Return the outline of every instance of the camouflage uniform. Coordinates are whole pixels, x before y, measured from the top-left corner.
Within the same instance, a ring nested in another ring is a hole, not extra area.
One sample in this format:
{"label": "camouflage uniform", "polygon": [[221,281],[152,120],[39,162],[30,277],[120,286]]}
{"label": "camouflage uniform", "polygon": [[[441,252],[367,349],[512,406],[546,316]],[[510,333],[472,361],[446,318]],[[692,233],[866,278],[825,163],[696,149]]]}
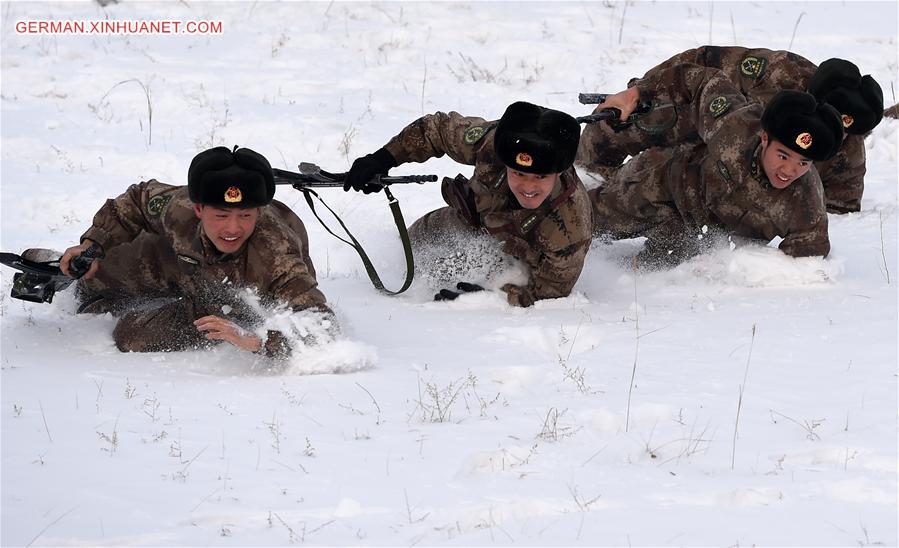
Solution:
{"label": "camouflage uniform", "polygon": [[[253,233],[236,254],[221,254],[204,234],[185,186],[173,186],[152,180],[131,186],[123,195],[107,201],[94,217],[93,224],[81,237],[98,243],[106,252],[95,278],[79,281],[83,312],[112,312],[121,317],[113,333],[117,346],[124,351],[155,351],[178,350],[207,345],[206,337],[193,326],[194,320],[206,315],[215,315],[229,319],[246,328],[262,320],[238,294],[245,288],[256,289],[263,304],[273,305],[283,303],[295,310],[317,308],[329,315],[324,296],[317,287],[314,268],[309,256],[307,233],[300,219],[284,204],[276,201],[262,208]],[[270,330],[261,352],[273,357],[286,356],[290,351],[290,346],[284,334]]]}
{"label": "camouflage uniform", "polygon": [[476,166],[469,180],[460,175],[442,180],[442,194],[450,207],[437,210],[426,215],[410,228],[410,233],[420,241],[442,231],[461,233],[489,233],[502,242],[503,251],[527,264],[531,270],[527,284],[523,286],[510,284],[503,287],[511,305],[530,306],[535,300],[562,297],[569,295],[582,270],[586,254],[591,242],[592,208],[585,189],[572,168],[562,173],[550,196],[539,208],[531,210],[521,208],[509,189],[505,166],[496,156],[493,143],[496,124],[477,117],[464,117],[455,112],[445,113],[439,112],[421,118],[409,125],[385,146],[398,163],[419,162],[446,154],[459,163]]}
{"label": "camouflage uniform", "polygon": [[[642,80],[653,80],[661,72],[682,63],[690,63],[721,70],[746,97],[766,105],[777,92],[785,89],[806,90],[817,66],[803,57],[787,51],[777,51],[759,48],[705,46],[680,53],[651,69],[640,79],[631,80],[629,86],[636,85]],[[679,112],[678,99],[660,94],[651,98],[659,108],[630,126],[616,132],[615,126],[604,123],[589,124],[583,131],[578,152],[578,163],[608,178],[622,163],[628,155],[634,156],[641,151],[654,146],[666,146],[699,140],[695,128]],[[829,160],[815,163],[824,187],[827,209],[831,213],[858,212],[864,188],[865,162],[864,136],[847,134],[840,151]],[[672,124],[673,128],[660,130]]]}
{"label": "camouflage uniform", "polygon": [[762,105],[747,100],[720,71],[683,63],[658,73],[654,85],[671,96],[685,99],[678,115],[696,127],[700,141],[674,147],[652,148],[638,155],[623,166],[612,179],[590,193],[595,205],[596,232],[618,238],[648,236],[647,249],[673,260],[684,259],[699,251],[703,229],[767,241],[779,236],[783,238],[779,248],[790,256],[828,255],[830,247],[821,181],[814,167],[784,190],[775,189],[766,178],[760,162]]}

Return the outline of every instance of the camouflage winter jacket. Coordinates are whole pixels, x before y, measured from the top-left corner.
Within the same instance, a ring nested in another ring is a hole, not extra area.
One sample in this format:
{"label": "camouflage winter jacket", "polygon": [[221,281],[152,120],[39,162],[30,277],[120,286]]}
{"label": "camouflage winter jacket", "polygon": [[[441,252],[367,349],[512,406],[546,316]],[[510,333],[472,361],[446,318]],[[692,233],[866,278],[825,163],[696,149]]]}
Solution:
{"label": "camouflage winter jacket", "polygon": [[[324,296],[318,288],[313,265],[309,255],[307,233],[301,220],[283,203],[276,201],[262,208],[253,233],[237,253],[225,254],[218,251],[203,231],[188,195],[187,186],[173,186],[151,180],[130,186],[121,196],[108,200],[95,215],[92,225],[81,237],[98,243],[107,253],[120,244],[132,241],[143,232],[160,235],[170,244],[174,254],[170,261],[177,264],[153,264],[148,258],[135,257],[148,262],[143,268],[158,272],[171,294],[207,302],[233,302],[232,296],[241,288],[254,288],[264,303],[285,304],[296,311],[312,307],[329,313]],[[283,348],[283,342],[270,335],[271,348]],[[220,310],[212,308],[207,313],[222,315]]]}
{"label": "camouflage winter jacket", "polygon": [[[803,57],[788,51],[759,48],[704,46],[680,53],[663,62],[647,72],[642,79],[650,79],[662,71],[682,63],[690,63],[721,70],[740,90],[747,98],[766,105],[775,94],[783,89],[805,91],[818,66]],[[860,210],[866,170],[864,136],[847,134],[842,146],[836,155],[828,160],[815,163],[823,184],[828,212],[835,213],[855,212]],[[635,84],[638,80],[632,80],[631,84]]]}
{"label": "camouflage winter jacket", "polygon": [[677,209],[687,224],[699,228],[704,225],[725,227],[734,234],[769,241],[777,236],[784,238],[779,248],[790,256],[826,256],[830,249],[827,218],[820,177],[814,167],[784,190],[773,188],[762,169],[760,159],[760,135],[763,107],[758,103],[749,101],[720,71],[683,63],[657,73],[652,78],[639,81],[641,94],[663,92],[684,105],[678,116],[686,117],[696,129],[699,139],[697,144],[680,146],[669,169],[668,185]]}
{"label": "camouflage winter jacket", "polygon": [[538,209],[522,209],[508,187],[505,166],[495,154],[493,143],[496,124],[477,117],[465,117],[455,112],[445,113],[440,112],[418,119],[404,129],[385,146],[398,163],[419,162],[446,154],[459,163],[474,166],[474,174],[468,179],[461,176],[443,181],[443,195],[448,204],[473,226],[484,230],[502,241],[504,250],[529,265],[531,270],[527,286],[504,286],[510,304],[529,307],[535,300],[568,296],[583,269],[585,257],[591,243],[592,207],[583,185],[572,167],[562,173],[550,196]]}

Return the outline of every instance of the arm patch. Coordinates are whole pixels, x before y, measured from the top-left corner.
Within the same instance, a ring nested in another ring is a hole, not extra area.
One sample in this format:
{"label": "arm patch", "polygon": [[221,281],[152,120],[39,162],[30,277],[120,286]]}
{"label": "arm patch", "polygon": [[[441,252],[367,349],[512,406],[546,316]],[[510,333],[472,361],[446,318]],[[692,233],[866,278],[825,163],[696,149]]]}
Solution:
{"label": "arm patch", "polygon": [[724,96],[718,96],[711,101],[709,107],[710,112],[715,119],[725,113],[730,108],[731,104],[728,99]]}
{"label": "arm patch", "polygon": [[753,80],[757,80],[761,78],[767,65],[768,61],[764,57],[748,56],[740,62],[740,69],[742,74]]}
{"label": "arm patch", "polygon": [[147,202],[147,212],[151,217],[158,218],[161,214],[165,207],[171,199],[171,193],[167,193],[155,196]]}
{"label": "arm patch", "polygon": [[475,145],[486,133],[488,129],[484,126],[474,126],[467,129],[464,134],[463,138],[463,142],[467,145]]}

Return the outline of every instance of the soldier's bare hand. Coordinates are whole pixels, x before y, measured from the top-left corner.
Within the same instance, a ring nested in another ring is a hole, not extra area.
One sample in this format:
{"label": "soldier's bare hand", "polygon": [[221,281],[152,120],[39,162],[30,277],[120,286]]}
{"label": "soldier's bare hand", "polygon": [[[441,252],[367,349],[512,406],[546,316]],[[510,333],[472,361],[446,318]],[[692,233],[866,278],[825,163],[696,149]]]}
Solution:
{"label": "soldier's bare hand", "polygon": [[[70,270],[71,260],[80,255],[95,243],[87,238],[79,245],[67,248],[60,259],[59,265],[62,273],[68,276],[73,276]],[[95,259],[86,273],[81,277],[85,279],[90,279],[94,277],[100,265],[100,259]]]}
{"label": "soldier's bare hand", "polygon": [[194,321],[194,324],[198,330],[205,333],[208,340],[223,340],[243,350],[254,352],[259,351],[262,346],[262,340],[255,335],[247,331],[232,321],[217,316],[212,315],[202,317]]}
{"label": "soldier's bare hand", "polygon": [[638,87],[634,86],[615,94],[608,96],[604,102],[599,104],[593,112],[598,113],[603,110],[611,108],[617,108],[622,113],[619,117],[620,121],[625,121],[636,108],[640,98],[640,93]]}

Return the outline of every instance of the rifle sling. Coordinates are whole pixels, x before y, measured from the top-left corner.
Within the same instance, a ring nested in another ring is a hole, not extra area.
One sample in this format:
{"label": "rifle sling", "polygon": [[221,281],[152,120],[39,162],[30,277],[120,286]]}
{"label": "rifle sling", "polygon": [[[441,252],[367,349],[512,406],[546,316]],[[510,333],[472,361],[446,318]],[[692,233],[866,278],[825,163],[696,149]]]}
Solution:
{"label": "rifle sling", "polygon": [[[302,192],[313,214],[328,233],[354,248],[362,260],[369,278],[376,289],[388,295],[397,295],[402,293],[410,287],[414,274],[414,263],[410,240],[398,201],[385,185],[384,190],[399,234],[403,245],[406,262],[406,277],[402,286],[397,292],[386,289],[367,254],[357,239],[353,236],[340,218],[321,198],[315,191],[307,187],[295,187]],[[311,196],[315,196],[334,217],[351,240],[347,240],[334,233],[320,217],[317,213]]]}

